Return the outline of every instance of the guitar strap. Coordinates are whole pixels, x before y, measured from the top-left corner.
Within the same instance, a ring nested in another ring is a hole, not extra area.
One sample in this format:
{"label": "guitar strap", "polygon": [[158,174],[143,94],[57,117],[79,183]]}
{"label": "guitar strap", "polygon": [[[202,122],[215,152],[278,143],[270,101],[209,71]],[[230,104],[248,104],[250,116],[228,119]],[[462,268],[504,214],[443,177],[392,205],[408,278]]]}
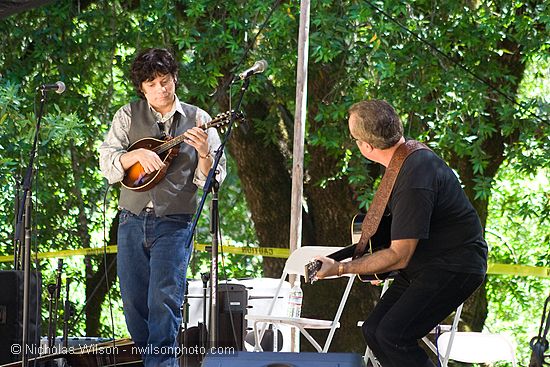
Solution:
{"label": "guitar strap", "polygon": [[379,186],[375,194],[362,223],[360,239],[355,249],[353,259],[363,256],[363,255],[371,237],[376,233],[387,205],[397,177],[403,163],[409,155],[415,151],[422,149],[429,149],[426,145],[414,140],[409,140],[399,146],[392,157]]}

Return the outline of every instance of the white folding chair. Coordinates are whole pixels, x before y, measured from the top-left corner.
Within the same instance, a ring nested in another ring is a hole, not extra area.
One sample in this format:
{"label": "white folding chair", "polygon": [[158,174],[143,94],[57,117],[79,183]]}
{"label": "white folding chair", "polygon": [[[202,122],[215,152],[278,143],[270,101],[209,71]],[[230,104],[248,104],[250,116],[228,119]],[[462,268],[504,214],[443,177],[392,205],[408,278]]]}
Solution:
{"label": "white folding chair", "polygon": [[[455,337],[458,331],[458,324],[460,320],[463,305],[461,303],[455,311],[452,324],[450,325],[441,324],[432,330],[429,335],[423,337],[422,340],[439,359],[441,367],[447,367]],[[435,343],[429,339],[430,334],[435,334]],[[446,336],[443,341],[440,337],[445,334]],[[445,346],[442,350],[441,346]]]}
{"label": "white folding chair", "polygon": [[[509,338],[505,335],[482,332],[457,332],[453,335],[445,331],[438,339],[437,342],[440,354],[448,355],[448,359],[466,363],[493,363],[499,361],[510,361],[514,367],[517,366],[515,355],[515,347]],[[449,339],[454,336],[451,345]],[[449,344],[451,346],[448,350]]]}
{"label": "white folding chair", "polygon": [[[326,320],[306,318],[302,317],[296,318],[277,316],[272,315],[274,305],[282,285],[288,275],[293,274],[300,276],[304,275],[305,266],[314,256],[321,255],[327,255],[341,249],[341,247],[311,246],[304,246],[291,253],[285,264],[280,280],[279,285],[271,302],[268,310],[265,315],[246,315],[245,317],[248,321],[253,323],[255,351],[261,351],[261,342],[268,325],[272,324],[276,326],[282,324],[296,327],[315,348],[318,352],[327,353],[336,330],[340,325],[339,321],[356,275],[347,275],[349,279],[343,294],[335,316],[333,320]],[[314,339],[308,331],[308,329],[321,329],[330,330],[327,338],[322,346],[319,342]]]}

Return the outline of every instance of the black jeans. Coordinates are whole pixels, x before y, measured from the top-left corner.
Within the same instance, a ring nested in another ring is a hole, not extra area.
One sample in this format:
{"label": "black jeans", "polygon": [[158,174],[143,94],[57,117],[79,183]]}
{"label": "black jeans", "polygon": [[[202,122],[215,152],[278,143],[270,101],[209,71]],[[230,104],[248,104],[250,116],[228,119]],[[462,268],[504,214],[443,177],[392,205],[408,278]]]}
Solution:
{"label": "black jeans", "polygon": [[413,278],[409,278],[405,272],[399,273],[362,326],[363,334],[368,345],[383,367],[423,367],[434,366],[427,354],[419,345],[419,340],[427,334],[463,302],[480,286],[484,279],[484,275],[452,272],[439,269],[423,271]]}

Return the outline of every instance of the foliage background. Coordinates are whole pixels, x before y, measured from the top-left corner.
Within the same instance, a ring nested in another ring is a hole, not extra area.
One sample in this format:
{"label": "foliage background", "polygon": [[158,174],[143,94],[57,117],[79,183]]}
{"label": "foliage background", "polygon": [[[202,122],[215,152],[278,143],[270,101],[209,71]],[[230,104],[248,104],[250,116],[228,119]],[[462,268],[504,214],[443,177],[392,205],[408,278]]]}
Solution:
{"label": "foliage background", "polygon": [[[224,89],[233,73],[261,58],[269,60],[269,71],[254,78],[243,104],[250,122],[236,130],[228,147],[231,172],[220,195],[223,242],[288,248],[291,160],[299,6],[297,2],[234,1],[222,4],[207,0],[179,1],[80,1],[62,0],[0,20],[0,186],[0,202],[5,209],[0,215],[1,254],[9,254],[12,246],[16,186],[24,175],[35,130],[38,85],[62,79],[68,87],[64,95],[48,94],[47,112],[41,126],[33,194],[35,205],[33,242],[39,252],[64,249],[101,246],[104,242],[115,243],[117,187],[108,190],[97,168],[97,150],[114,112],[134,96],[126,74],[136,49],[161,45],[175,50],[181,61],[179,98],[206,108],[212,115],[226,110],[239,89]],[[549,266],[548,101],[549,91],[549,5],[543,1],[383,1],[312,1],[304,194],[304,244],[341,245],[348,242],[349,221],[358,207],[366,208],[380,173],[378,167],[361,159],[347,137],[346,110],[353,102],[366,98],[389,99],[402,116],[408,136],[425,141],[455,169],[487,229],[493,262]],[[512,333],[517,343],[521,361],[527,361],[529,339],[536,334],[543,301],[550,289],[548,279],[489,275],[486,284],[465,308],[466,327]],[[66,269],[73,282],[74,301],[79,317],[73,333],[108,336],[112,332],[108,303],[115,305],[115,335],[124,336],[113,256],[67,260]],[[350,336],[338,334],[332,349],[362,351],[363,342],[355,327],[357,314],[367,314],[378,297],[378,289],[355,287],[342,322],[351,329]],[[226,255],[224,263],[229,277],[278,276],[282,261]],[[306,299],[323,299],[327,310],[320,310],[314,301],[304,303],[304,312],[317,318],[328,312],[339,284],[305,287]],[[194,276],[208,268],[209,256],[197,254],[190,269]],[[40,262],[45,285],[54,279],[55,261]],[[209,242],[207,211],[198,230],[197,242]],[[102,279],[105,267],[110,270],[107,283]]]}

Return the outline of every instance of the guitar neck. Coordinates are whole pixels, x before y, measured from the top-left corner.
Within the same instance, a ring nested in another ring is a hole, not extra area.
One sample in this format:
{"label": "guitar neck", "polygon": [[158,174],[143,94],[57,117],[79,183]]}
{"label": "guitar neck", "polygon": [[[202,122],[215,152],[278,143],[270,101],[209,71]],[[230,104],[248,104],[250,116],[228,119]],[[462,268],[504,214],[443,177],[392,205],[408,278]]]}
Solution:
{"label": "guitar neck", "polygon": [[[159,145],[155,148],[151,149],[158,154],[160,154],[175,147],[180,144],[185,140],[185,133],[182,134],[176,137],[166,141],[166,142]],[[205,126],[200,126],[200,128],[204,131],[210,127],[207,125]]]}
{"label": "guitar neck", "polygon": [[356,246],[356,244],[354,244],[345,247],[331,254],[327,255],[327,257],[332,259],[336,261],[341,261],[348,258],[352,258],[354,254]]}
{"label": "guitar neck", "polygon": [[[234,120],[239,120],[243,119],[242,113],[233,111],[228,111],[218,115],[208,123],[199,127],[204,131],[210,128],[220,128],[228,124],[232,121],[231,118],[232,116]],[[185,132],[159,145],[152,150],[158,154],[160,154],[184,142],[185,138]]]}

